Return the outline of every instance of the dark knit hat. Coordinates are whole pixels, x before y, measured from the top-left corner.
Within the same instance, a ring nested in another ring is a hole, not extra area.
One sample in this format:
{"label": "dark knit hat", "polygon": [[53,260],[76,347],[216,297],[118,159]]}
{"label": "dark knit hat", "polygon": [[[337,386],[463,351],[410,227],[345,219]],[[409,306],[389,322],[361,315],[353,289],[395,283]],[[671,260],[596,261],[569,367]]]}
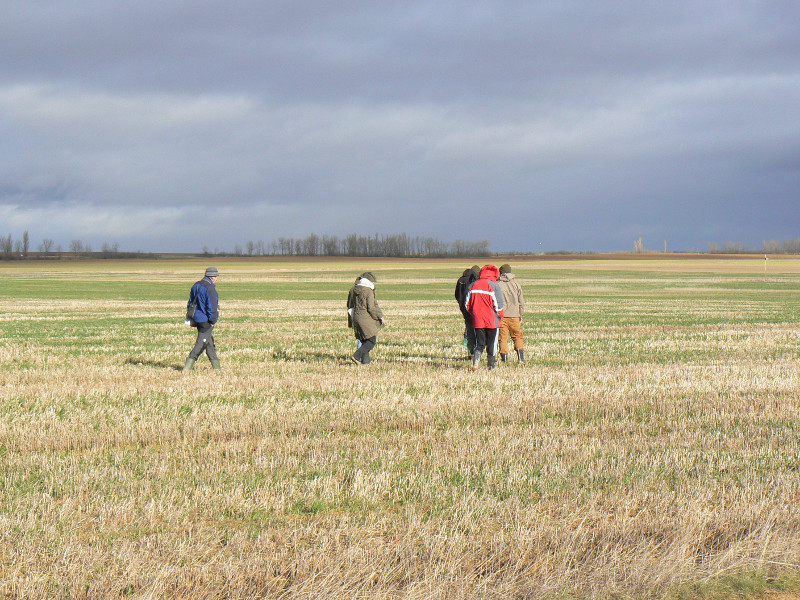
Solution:
{"label": "dark knit hat", "polygon": [[213,266],[209,266],[206,270],[205,273],[205,277],[217,277],[219,276],[219,272],[217,268]]}
{"label": "dark knit hat", "polygon": [[471,269],[472,272],[477,276],[479,276],[481,269],[478,265],[473,265]]}
{"label": "dark knit hat", "polygon": [[508,264],[504,264],[500,266],[499,271],[500,274],[510,273],[512,270],[510,265]]}

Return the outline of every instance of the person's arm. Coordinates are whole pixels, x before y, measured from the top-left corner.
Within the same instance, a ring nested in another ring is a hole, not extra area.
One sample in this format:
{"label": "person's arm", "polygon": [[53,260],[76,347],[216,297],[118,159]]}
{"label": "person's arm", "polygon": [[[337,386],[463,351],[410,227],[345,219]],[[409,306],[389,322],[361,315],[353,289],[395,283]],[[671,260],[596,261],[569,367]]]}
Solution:
{"label": "person's arm", "polygon": [[504,301],[503,292],[499,284],[494,281],[490,281],[490,286],[494,294],[496,311],[499,318],[502,319],[504,310]]}
{"label": "person's arm", "polygon": [[208,310],[207,314],[210,322],[213,326],[218,321],[219,315],[219,303],[218,294],[212,284],[207,290],[207,302]]}
{"label": "person's arm", "polygon": [[378,321],[383,325],[384,323],[384,317],[382,311],[379,306],[375,298],[374,290],[373,293],[368,294],[367,297],[366,308],[368,313],[374,319]]}

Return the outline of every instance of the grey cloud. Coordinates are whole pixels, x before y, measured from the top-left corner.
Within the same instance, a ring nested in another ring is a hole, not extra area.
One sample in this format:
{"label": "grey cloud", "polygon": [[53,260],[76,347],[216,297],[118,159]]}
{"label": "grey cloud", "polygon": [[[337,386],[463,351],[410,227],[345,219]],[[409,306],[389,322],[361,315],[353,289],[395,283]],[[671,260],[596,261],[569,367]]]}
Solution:
{"label": "grey cloud", "polygon": [[[218,3],[207,0],[132,3],[66,0],[60,3],[16,0],[0,5],[0,114],[0,201],[11,224],[39,218],[36,207],[60,203],[68,208],[65,224],[79,233],[87,205],[95,215],[94,228],[122,236],[117,223],[141,213],[160,233],[173,227],[172,243],[196,244],[176,215],[195,206],[207,221],[194,223],[229,247],[244,234],[259,239],[310,233],[349,233],[353,227],[453,238],[491,236],[495,249],[525,248],[532,239],[555,248],[629,248],[631,233],[679,240],[676,247],[703,247],[713,234],[757,244],[765,238],[796,237],[796,190],[800,182],[797,108],[800,104],[800,39],[795,32],[800,6],[794,2],[526,2],[519,1],[257,2]],[[147,229],[130,233],[131,243],[147,244]],[[150,244],[158,247],[166,234],[158,233]],[[498,216],[496,222],[479,217],[486,212]]]}

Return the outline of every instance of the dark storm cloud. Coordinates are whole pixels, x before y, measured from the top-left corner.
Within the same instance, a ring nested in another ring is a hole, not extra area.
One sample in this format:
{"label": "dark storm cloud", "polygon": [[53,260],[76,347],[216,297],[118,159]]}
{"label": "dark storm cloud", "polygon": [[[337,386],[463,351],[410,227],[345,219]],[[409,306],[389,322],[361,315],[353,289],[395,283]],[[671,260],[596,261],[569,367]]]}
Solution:
{"label": "dark storm cloud", "polygon": [[[707,242],[733,240],[756,245],[765,239],[797,237],[799,165],[800,42],[795,32],[800,6],[793,2],[510,2],[217,2],[205,1],[143,2],[18,0],[0,5],[0,209],[8,226],[66,239],[99,233],[138,247],[197,250],[197,238],[212,234],[223,249],[243,240],[360,230],[432,235],[445,239],[490,237],[494,249],[628,249],[640,235],[654,247],[703,248]],[[43,218],[58,209],[60,220]]]}

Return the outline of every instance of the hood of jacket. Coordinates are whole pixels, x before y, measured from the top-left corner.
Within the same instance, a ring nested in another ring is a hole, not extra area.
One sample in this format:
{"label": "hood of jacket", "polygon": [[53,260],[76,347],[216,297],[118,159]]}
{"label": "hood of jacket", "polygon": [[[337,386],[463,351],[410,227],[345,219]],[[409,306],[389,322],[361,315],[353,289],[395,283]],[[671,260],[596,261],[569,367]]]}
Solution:
{"label": "hood of jacket", "polygon": [[508,272],[501,275],[500,276],[499,281],[510,281],[514,279],[515,277],[514,273],[510,272]]}
{"label": "hood of jacket", "polygon": [[356,285],[360,286],[367,287],[374,290],[375,288],[374,283],[368,279],[364,277],[361,277]]}
{"label": "hood of jacket", "polygon": [[493,281],[497,281],[499,277],[499,269],[494,265],[486,265],[481,269],[479,279],[487,279]]}

